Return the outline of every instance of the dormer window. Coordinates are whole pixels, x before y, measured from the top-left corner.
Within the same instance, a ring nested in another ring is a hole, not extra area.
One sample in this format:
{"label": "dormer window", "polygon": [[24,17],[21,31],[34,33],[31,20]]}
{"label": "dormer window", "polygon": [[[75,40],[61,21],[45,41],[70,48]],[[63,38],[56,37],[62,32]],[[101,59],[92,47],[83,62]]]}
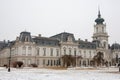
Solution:
{"label": "dormer window", "polygon": [[29,40],[28,36],[25,37],[25,42],[28,42]]}
{"label": "dormer window", "polygon": [[72,42],[72,37],[70,36],[69,35],[67,41]]}
{"label": "dormer window", "polygon": [[104,42],[103,45],[104,49],[106,46],[106,42]]}

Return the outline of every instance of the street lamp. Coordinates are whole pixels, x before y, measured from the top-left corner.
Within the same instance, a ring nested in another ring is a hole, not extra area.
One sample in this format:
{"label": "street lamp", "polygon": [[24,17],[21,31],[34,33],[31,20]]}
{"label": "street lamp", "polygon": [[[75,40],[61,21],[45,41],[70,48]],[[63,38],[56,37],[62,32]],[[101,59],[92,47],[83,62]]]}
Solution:
{"label": "street lamp", "polygon": [[120,71],[120,58],[118,58],[118,63],[117,67],[119,67],[119,73]]}
{"label": "street lamp", "polygon": [[8,68],[8,72],[10,72],[10,68],[11,60],[11,43],[9,43],[8,46],[10,49],[10,54],[8,58],[9,60]]}

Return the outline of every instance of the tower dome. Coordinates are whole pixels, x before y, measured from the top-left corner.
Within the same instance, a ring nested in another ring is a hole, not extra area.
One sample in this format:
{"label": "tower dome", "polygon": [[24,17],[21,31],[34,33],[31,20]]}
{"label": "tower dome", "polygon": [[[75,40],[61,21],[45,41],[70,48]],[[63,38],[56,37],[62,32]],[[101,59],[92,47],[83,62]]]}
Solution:
{"label": "tower dome", "polygon": [[32,42],[32,38],[30,32],[29,32],[24,31],[20,33],[19,41],[26,42]]}
{"label": "tower dome", "polygon": [[103,24],[104,20],[105,19],[101,18],[100,10],[99,10],[98,14],[98,18],[94,21],[98,24]]}
{"label": "tower dome", "polygon": [[120,44],[116,43],[112,44],[111,48],[112,50],[116,49],[120,49]]}

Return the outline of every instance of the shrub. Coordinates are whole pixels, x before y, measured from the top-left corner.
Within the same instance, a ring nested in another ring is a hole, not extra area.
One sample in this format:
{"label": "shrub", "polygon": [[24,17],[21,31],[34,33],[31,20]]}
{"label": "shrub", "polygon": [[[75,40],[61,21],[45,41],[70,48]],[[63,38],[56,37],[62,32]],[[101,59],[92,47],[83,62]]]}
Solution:
{"label": "shrub", "polygon": [[19,61],[17,61],[17,64],[19,68],[23,65],[23,62]]}
{"label": "shrub", "polygon": [[7,68],[8,68],[8,65],[6,64],[2,65]]}
{"label": "shrub", "polygon": [[19,69],[23,64],[23,62],[21,61],[16,61],[13,63],[13,67],[16,68],[18,67]]}
{"label": "shrub", "polygon": [[33,67],[38,67],[38,65],[34,63],[30,65]]}

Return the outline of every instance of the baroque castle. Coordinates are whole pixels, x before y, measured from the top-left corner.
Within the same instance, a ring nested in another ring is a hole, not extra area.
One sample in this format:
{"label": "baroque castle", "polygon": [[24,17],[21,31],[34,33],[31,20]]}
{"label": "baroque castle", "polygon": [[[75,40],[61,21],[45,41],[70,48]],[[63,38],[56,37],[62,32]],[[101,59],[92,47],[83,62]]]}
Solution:
{"label": "baroque castle", "polygon": [[90,42],[87,40],[84,41],[79,39],[76,40],[74,36],[74,34],[70,33],[64,32],[54,35],[50,37],[44,37],[39,34],[38,36],[31,36],[31,33],[29,32],[24,31],[20,33],[19,37],[15,38],[17,39],[13,41],[7,41],[9,42],[4,41],[0,41],[0,66],[2,66],[6,64],[8,64],[9,58],[11,61],[11,63],[17,61],[22,61],[24,64],[24,66],[28,66],[31,64],[36,64],[40,67],[45,67],[62,66],[63,64],[61,57],[65,55],[81,56],[81,58],[76,60],[76,64],[78,67],[83,66],[92,66],[92,61],[95,55],[100,52],[103,53],[103,59],[108,62],[109,66],[115,65],[115,64],[119,63],[120,53],[120,45],[116,43],[115,43],[110,46],[109,43],[108,37],[109,37],[108,33],[106,31],[106,24],[104,24],[104,19],[102,18],[101,17],[100,11],[99,10],[97,19],[95,19],[94,32],[92,37],[94,41]]}

